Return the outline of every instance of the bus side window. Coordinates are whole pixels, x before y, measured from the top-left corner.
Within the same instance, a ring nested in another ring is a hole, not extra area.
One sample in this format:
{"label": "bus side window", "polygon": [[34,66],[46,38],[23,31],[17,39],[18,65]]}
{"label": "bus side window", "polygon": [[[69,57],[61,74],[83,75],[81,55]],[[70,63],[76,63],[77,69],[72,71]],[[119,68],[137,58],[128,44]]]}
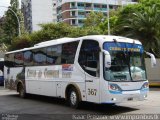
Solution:
{"label": "bus side window", "polygon": [[6,54],[5,57],[5,66],[10,67],[14,67],[15,64],[14,59],[14,53],[10,54]]}
{"label": "bus side window", "polygon": [[35,67],[37,65],[46,65],[46,48],[41,48],[33,50],[34,52],[33,61],[34,59],[34,63]]}
{"label": "bus side window", "polygon": [[91,40],[84,40],[81,47],[79,56],[78,61],[80,65],[84,71],[91,75],[95,77],[99,77],[99,43],[97,41]]}
{"label": "bus side window", "polygon": [[29,51],[25,51],[24,54],[24,65],[29,65],[27,66],[33,65],[33,54],[31,50]]}
{"label": "bus side window", "polygon": [[79,41],[75,41],[77,42],[73,42],[62,44],[62,62],[61,60],[62,64],[73,64],[74,62],[75,56],[77,49]]}
{"label": "bus side window", "polygon": [[62,49],[62,45],[54,45],[56,46],[51,46],[46,48],[47,53],[46,51],[47,54],[46,58],[47,56],[46,61],[49,66],[50,65],[60,65],[61,63],[61,57]]}
{"label": "bus side window", "polygon": [[15,66],[19,67],[22,66],[23,66],[23,52],[18,52],[16,53],[15,54]]}

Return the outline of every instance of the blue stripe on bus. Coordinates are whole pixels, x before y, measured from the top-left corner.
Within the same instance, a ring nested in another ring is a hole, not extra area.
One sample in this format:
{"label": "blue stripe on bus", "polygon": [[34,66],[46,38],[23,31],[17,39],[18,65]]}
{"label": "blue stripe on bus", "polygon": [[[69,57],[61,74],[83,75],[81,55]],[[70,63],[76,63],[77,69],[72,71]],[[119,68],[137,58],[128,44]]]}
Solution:
{"label": "blue stripe on bus", "polygon": [[113,94],[122,94],[122,91],[113,91],[109,90],[110,93]]}
{"label": "blue stripe on bus", "polygon": [[[109,90],[110,93],[113,94],[122,94],[122,91],[113,91]],[[139,88],[140,92],[145,92],[149,91],[149,88],[145,88],[144,89],[140,89]],[[135,91],[133,90],[123,90],[126,91]]]}

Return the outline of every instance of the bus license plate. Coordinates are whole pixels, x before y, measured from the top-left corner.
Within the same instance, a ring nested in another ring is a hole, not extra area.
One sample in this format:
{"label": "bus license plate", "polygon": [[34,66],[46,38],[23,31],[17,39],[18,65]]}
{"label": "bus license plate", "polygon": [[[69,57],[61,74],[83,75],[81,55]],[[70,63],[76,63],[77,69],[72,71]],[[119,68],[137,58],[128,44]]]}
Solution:
{"label": "bus license plate", "polygon": [[132,101],[134,99],[132,98],[128,98],[128,101]]}

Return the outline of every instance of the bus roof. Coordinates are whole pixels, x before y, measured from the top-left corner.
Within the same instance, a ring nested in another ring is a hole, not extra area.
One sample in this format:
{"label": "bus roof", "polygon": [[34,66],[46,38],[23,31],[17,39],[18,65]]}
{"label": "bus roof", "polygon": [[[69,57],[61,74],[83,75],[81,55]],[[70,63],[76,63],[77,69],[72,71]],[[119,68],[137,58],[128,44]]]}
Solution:
{"label": "bus roof", "polygon": [[72,42],[74,41],[78,41],[82,39],[86,39],[97,40],[101,43],[99,44],[103,44],[103,43],[108,41],[112,42],[110,41],[125,42],[130,43],[141,44],[141,42],[140,41],[128,38],[119,36],[105,35],[88,35],[90,36],[86,36],[75,38],[68,38],[68,37],[57,39],[47,41],[38,43],[39,44],[36,44],[32,47],[22,49],[8,52],[5,54],[8,54],[18,52],[29,50],[35,49],[37,48],[41,48],[50,46],[55,45],[66,43]]}

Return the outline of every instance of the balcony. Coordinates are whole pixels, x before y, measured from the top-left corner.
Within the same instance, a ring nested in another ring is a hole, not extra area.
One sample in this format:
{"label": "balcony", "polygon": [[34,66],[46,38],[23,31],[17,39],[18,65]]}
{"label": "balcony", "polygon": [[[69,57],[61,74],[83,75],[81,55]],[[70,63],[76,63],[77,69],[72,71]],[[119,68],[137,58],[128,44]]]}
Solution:
{"label": "balcony", "polygon": [[99,8],[93,8],[93,10],[97,11],[101,11],[103,9]]}
{"label": "balcony", "polygon": [[77,15],[70,15],[70,18],[77,18]]}
{"label": "balcony", "polygon": [[77,9],[77,6],[70,6],[70,9]]}
{"label": "balcony", "polygon": [[77,8],[80,9],[84,10],[85,8],[85,4],[83,3],[77,3]]}
{"label": "balcony", "polygon": [[92,10],[92,4],[88,3],[85,4],[85,9],[88,10]]}
{"label": "balcony", "polygon": [[83,10],[86,8],[83,6],[79,6],[76,8]]}
{"label": "balcony", "polygon": [[107,8],[101,8],[102,11],[107,11]]}
{"label": "balcony", "polygon": [[78,18],[86,18],[86,16],[84,15],[78,15]]}

